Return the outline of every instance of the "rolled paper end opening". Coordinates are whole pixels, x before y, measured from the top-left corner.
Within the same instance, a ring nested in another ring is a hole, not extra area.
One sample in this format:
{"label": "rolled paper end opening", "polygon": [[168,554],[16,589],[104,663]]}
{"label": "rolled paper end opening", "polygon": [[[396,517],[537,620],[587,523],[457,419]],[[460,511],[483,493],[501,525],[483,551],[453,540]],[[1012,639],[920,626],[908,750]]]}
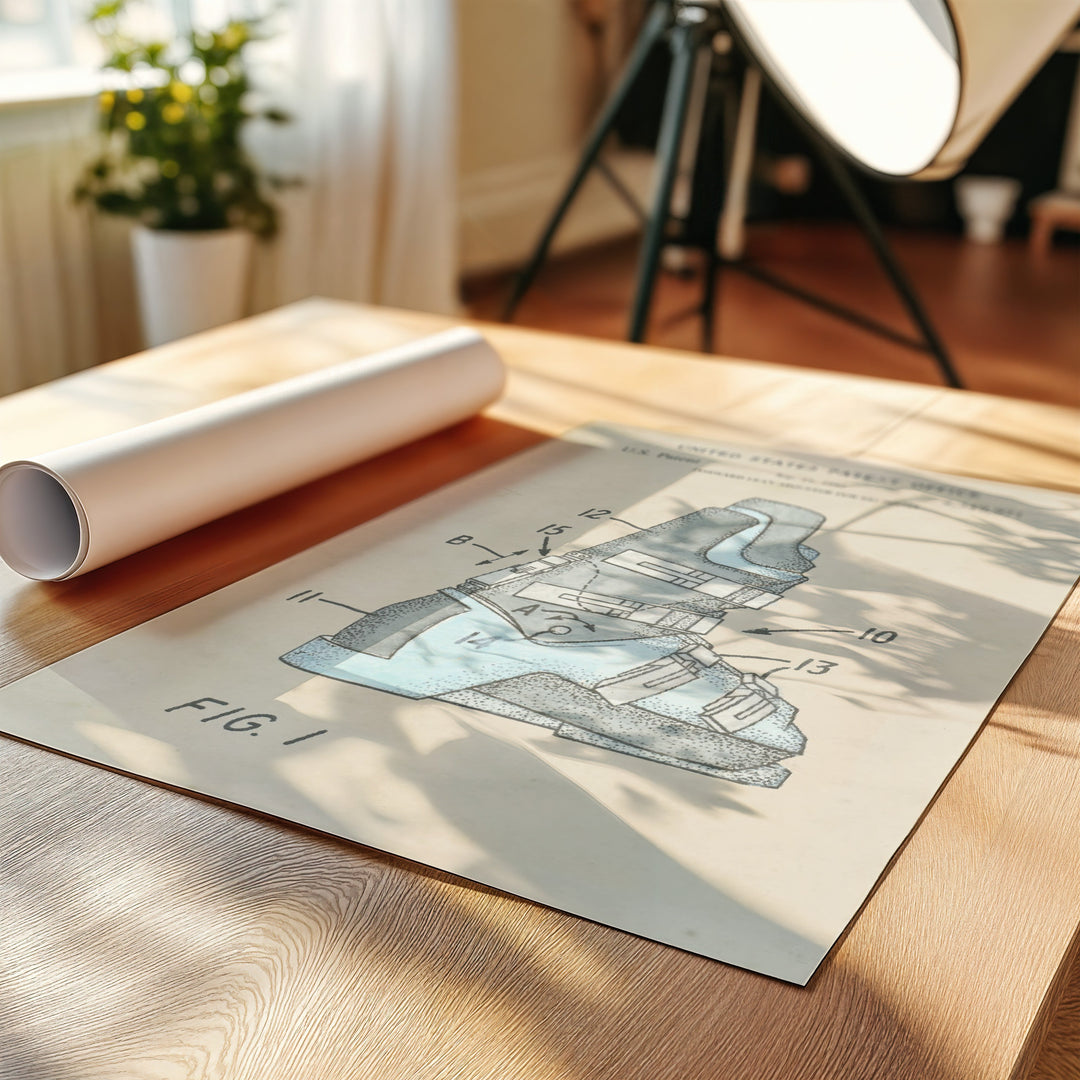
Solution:
{"label": "rolled paper end opening", "polygon": [[59,580],[71,575],[84,562],[88,539],[83,516],[75,497],[58,477],[46,468],[33,462],[12,462],[0,469],[0,557],[13,569],[24,576],[38,580]]}

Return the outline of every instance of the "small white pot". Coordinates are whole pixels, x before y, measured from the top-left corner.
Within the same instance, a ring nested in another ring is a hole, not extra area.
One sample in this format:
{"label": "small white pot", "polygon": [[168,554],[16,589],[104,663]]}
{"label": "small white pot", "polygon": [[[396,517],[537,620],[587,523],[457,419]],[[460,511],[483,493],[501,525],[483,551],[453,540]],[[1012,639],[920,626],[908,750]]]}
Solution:
{"label": "small white pot", "polygon": [[145,342],[152,347],[241,318],[245,315],[253,238],[249,231],[242,229],[200,231],[154,230],[137,224],[131,232],[136,283]]}
{"label": "small white pot", "polygon": [[965,232],[968,239],[977,243],[991,244],[1000,242],[1004,235],[1006,225],[1013,213],[1021,190],[1021,182],[1013,178],[990,176],[962,176],[953,183],[958,209],[965,222]]}

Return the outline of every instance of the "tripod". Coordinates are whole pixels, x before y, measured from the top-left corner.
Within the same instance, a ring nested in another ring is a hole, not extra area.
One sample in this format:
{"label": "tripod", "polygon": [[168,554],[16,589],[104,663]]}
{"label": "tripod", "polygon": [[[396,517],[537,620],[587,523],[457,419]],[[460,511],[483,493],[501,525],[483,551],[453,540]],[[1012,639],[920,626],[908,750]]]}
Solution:
{"label": "tripod", "polygon": [[[672,60],[656,146],[657,172],[651,211],[643,216],[645,224],[627,336],[632,343],[644,341],[663,246],[700,247],[706,252],[701,311],[704,351],[712,351],[718,274],[721,267],[734,269],[894,342],[931,354],[948,386],[963,387],[949,356],[878,223],[875,214],[838,152],[792,109],[793,115],[841,192],[920,336],[914,338],[838,303],[797,286],[740,256],[717,250],[716,231],[725,210],[740,212],[738,176],[731,175],[742,141],[742,159],[746,157],[746,138],[739,139],[740,106],[744,104],[742,74],[747,62],[734,52],[722,57],[714,50],[713,40],[720,31],[730,31],[721,0],[654,0],[616,85],[595,121],[575,170],[515,284],[503,314],[509,321],[543,265],[557,230],[589,172],[597,165],[625,199],[629,195],[598,159],[622,107],[640,77],[651,51],[667,37]],[[709,196],[706,216],[713,226],[707,237],[694,240],[679,232],[671,213],[672,196],[680,162],[694,83],[711,74],[719,79],[724,106],[723,180]]]}

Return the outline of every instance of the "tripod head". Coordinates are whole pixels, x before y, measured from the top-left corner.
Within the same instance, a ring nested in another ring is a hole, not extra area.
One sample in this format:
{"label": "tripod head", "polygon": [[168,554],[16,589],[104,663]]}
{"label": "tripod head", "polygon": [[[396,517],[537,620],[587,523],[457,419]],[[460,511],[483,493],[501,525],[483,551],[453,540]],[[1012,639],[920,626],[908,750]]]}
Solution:
{"label": "tripod head", "polygon": [[723,0],[659,0],[663,5],[671,7],[673,20],[678,24],[684,24],[702,23],[710,20],[719,21],[723,7]]}

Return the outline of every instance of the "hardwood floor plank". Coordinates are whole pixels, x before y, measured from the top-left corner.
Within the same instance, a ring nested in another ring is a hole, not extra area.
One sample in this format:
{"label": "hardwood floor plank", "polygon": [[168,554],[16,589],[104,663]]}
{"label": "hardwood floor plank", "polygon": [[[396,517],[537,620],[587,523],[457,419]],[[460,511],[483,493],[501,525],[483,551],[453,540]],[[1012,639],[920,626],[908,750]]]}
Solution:
{"label": "hardwood floor plank", "polygon": [[[978,246],[951,234],[895,230],[890,239],[970,390],[1080,407],[1080,247],[1060,244],[1041,259],[1033,256],[1022,239],[1011,239],[999,245]],[[941,382],[935,365],[927,355],[873,336],[738,273],[720,275],[715,352],[744,358],[931,384]],[[901,306],[857,229],[848,224],[790,223],[751,225],[747,253],[772,271],[905,332],[909,329]],[[637,240],[631,238],[550,261],[520,307],[515,323],[529,327],[621,341],[624,337],[636,268]],[[700,301],[700,276],[660,275],[648,343],[679,349],[700,350],[700,323],[693,309]],[[481,319],[497,319],[508,287],[509,274],[466,284],[468,314]]]}

